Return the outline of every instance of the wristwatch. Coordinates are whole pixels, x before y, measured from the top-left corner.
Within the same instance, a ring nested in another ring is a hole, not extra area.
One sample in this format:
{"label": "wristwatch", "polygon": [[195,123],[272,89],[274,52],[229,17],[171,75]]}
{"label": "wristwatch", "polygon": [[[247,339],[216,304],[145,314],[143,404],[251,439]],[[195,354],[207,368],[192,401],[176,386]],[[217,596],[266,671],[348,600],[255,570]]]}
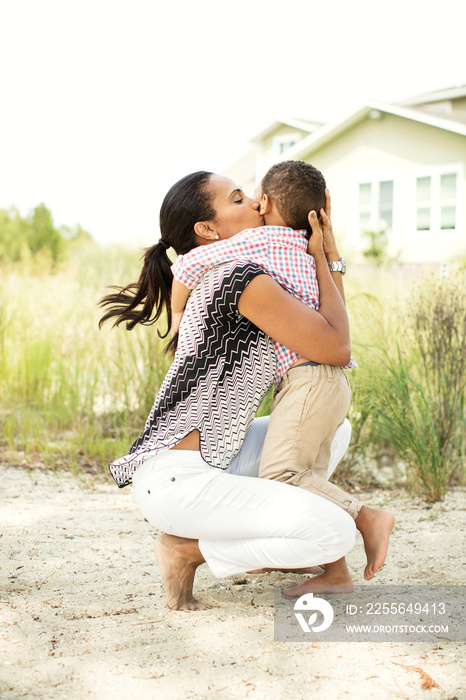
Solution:
{"label": "wristwatch", "polygon": [[343,276],[346,272],[346,263],[344,258],[340,257],[339,261],[330,262],[328,263],[330,271],[333,272],[340,272]]}

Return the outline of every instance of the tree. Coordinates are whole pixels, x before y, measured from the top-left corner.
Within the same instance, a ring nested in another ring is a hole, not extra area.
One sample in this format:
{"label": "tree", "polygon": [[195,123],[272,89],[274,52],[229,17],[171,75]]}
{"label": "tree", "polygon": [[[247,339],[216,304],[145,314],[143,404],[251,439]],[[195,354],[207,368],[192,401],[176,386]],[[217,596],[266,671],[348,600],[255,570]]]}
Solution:
{"label": "tree", "polygon": [[28,247],[29,228],[28,224],[20,215],[17,209],[13,208],[9,210],[0,210],[0,260],[8,260],[12,262],[17,262],[21,260]]}
{"label": "tree", "polygon": [[51,213],[42,202],[34,210],[32,216],[29,221],[30,225],[28,239],[28,243],[31,253],[35,254],[41,250],[48,249],[50,253],[52,260],[55,264],[59,259],[63,250],[64,240],[59,231],[54,228],[53,221]]}

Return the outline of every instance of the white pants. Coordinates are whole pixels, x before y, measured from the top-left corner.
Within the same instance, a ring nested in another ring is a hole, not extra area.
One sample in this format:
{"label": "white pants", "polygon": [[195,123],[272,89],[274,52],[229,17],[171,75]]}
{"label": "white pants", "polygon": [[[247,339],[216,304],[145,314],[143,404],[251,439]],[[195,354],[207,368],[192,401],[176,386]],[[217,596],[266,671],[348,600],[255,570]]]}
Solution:
{"label": "white pants", "polygon": [[[148,460],[134,473],[133,482],[136,501],[144,516],[152,525],[166,533],[198,540],[201,552],[215,576],[222,577],[261,567],[299,568],[336,561],[347,554],[355,544],[355,522],[344,510],[314,494],[285,483],[257,478],[261,450],[267,427],[268,418],[255,419],[239,455],[226,471],[210,467],[197,451],[167,450]],[[349,423],[345,422],[339,431],[332,446],[331,473],[347,448],[350,431]]]}

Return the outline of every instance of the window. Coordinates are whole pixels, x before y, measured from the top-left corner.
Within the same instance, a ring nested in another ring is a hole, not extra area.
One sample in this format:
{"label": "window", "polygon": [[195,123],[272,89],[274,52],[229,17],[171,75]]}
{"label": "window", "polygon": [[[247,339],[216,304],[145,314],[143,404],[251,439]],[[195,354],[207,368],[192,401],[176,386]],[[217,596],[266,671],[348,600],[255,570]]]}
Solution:
{"label": "window", "polygon": [[430,230],[431,223],[431,177],[418,177],[416,181],[416,227],[418,231],[426,230]]}
{"label": "window", "polygon": [[293,133],[281,134],[274,137],[273,142],[273,148],[275,157],[281,156],[293,146],[301,139],[301,134],[298,132],[291,132]]}
{"label": "window", "polygon": [[456,228],[456,204],[457,176],[455,172],[450,174],[445,174],[440,176],[440,228],[443,230]]}
{"label": "window", "polygon": [[393,225],[394,182],[394,180],[388,180],[374,180],[359,183],[358,209],[359,213],[359,232],[362,233],[369,231],[386,231],[391,229]]}
{"label": "window", "polygon": [[289,138],[285,140],[286,139],[281,140],[278,142],[278,146],[279,154],[283,153],[297,143],[297,139],[293,138],[294,137],[289,137]]}
{"label": "window", "polygon": [[458,166],[443,166],[435,168],[431,168],[428,172],[418,174],[415,178],[415,220],[416,230],[420,232],[457,230],[459,215],[458,209],[459,201],[460,170]]}

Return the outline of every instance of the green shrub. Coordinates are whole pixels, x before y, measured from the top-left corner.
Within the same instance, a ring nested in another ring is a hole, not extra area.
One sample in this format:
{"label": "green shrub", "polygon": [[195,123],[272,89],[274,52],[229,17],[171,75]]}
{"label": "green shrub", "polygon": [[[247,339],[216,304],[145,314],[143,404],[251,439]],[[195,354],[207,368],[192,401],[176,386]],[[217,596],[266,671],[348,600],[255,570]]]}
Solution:
{"label": "green shrub", "polygon": [[410,485],[434,501],[443,499],[446,487],[452,477],[463,479],[465,430],[464,415],[464,398],[466,375],[466,284],[464,274],[444,278],[432,275],[423,279],[414,286],[388,327],[382,328],[386,314],[380,313],[379,322],[373,329],[380,334],[362,353],[370,377],[365,378],[365,391],[356,394],[352,411],[359,411],[364,419],[364,426],[369,425],[391,444],[399,458],[405,463]]}
{"label": "green shrub", "polygon": [[385,230],[381,230],[377,231],[367,231],[363,233],[363,237],[368,241],[367,247],[363,250],[363,254],[367,261],[377,266],[380,266],[388,261],[387,249],[388,243],[387,235]]}

